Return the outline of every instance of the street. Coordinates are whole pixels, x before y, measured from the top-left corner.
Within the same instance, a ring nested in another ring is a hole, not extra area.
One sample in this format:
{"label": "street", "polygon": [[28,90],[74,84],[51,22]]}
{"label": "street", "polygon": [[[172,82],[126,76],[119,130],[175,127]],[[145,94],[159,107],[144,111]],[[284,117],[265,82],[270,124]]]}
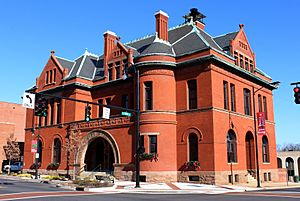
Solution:
{"label": "street", "polygon": [[162,192],[147,191],[143,192],[129,191],[125,193],[117,190],[110,190],[96,193],[94,192],[85,192],[75,191],[58,188],[51,184],[40,183],[29,181],[5,179],[0,179],[0,200],[40,200],[44,201],[51,200],[62,200],[75,201],[84,200],[111,201],[109,200],[118,201],[147,200],[173,201],[180,200],[192,201],[197,200],[203,201],[208,200],[221,201],[233,201],[237,200],[250,201],[256,201],[254,200],[265,201],[272,200],[272,201],[300,199],[300,188],[292,188],[288,189],[255,191],[243,192],[233,192],[218,194],[209,194],[192,192],[182,191],[171,192],[161,191]]}

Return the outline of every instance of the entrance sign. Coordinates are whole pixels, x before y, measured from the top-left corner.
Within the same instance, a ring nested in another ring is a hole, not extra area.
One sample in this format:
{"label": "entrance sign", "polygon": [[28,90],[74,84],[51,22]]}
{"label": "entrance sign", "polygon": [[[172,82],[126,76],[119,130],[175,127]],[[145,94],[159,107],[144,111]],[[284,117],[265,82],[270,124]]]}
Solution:
{"label": "entrance sign", "polygon": [[37,153],[37,140],[32,140],[31,153]]}
{"label": "entrance sign", "polygon": [[266,134],[265,125],[265,119],[264,112],[258,112],[257,115],[258,131],[258,135],[264,135]]}
{"label": "entrance sign", "polygon": [[34,109],[35,103],[35,94],[27,93],[25,92],[23,96],[23,100],[22,105],[23,107],[31,109]]}
{"label": "entrance sign", "polygon": [[110,117],[110,108],[104,107],[103,106],[103,111],[102,118],[107,119],[111,118]]}

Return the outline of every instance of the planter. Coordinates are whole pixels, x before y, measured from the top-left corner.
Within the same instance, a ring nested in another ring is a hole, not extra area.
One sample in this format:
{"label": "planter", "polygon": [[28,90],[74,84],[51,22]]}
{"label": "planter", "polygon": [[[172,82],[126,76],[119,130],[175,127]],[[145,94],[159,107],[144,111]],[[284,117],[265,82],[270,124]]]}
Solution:
{"label": "planter", "polygon": [[184,165],[185,167],[185,171],[195,171],[200,169],[200,162],[198,161],[187,161],[187,163],[186,161]]}
{"label": "planter", "polygon": [[152,162],[152,161],[157,162],[158,160],[158,154],[156,153],[143,153],[141,154],[140,155],[140,160],[143,161],[148,160]]}

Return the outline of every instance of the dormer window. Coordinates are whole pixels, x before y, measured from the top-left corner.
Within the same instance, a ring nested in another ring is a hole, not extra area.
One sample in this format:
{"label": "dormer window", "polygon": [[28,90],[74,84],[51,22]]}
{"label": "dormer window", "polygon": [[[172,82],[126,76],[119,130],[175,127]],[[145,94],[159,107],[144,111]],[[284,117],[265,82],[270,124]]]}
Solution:
{"label": "dormer window", "polygon": [[248,59],[249,58],[245,57],[245,68],[248,72],[249,70],[249,64]]}

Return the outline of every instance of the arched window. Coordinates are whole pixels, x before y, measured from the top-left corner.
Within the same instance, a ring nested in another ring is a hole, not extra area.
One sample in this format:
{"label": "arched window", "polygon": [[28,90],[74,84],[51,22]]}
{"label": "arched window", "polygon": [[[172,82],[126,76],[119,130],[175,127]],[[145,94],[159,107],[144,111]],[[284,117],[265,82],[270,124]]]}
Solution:
{"label": "arched window", "polygon": [[262,141],[262,152],[263,162],[267,163],[270,162],[269,155],[269,147],[268,140],[267,136],[263,136]]}
{"label": "arched window", "polygon": [[237,145],[236,140],[236,136],[233,130],[229,130],[227,136],[227,159],[228,163],[233,162],[237,162],[237,154],[236,143]]}
{"label": "arched window", "polygon": [[39,158],[37,159],[39,164],[40,163],[42,162],[42,142],[39,138],[38,143],[38,145],[37,150],[39,154]]}
{"label": "arched window", "polygon": [[60,163],[61,161],[61,142],[59,138],[55,138],[54,142],[53,153],[53,163]]}
{"label": "arched window", "polygon": [[279,158],[277,158],[277,166],[278,168],[282,168],[282,160]]}
{"label": "arched window", "polygon": [[198,161],[198,137],[195,133],[191,133],[190,135],[189,133],[189,161]]}

